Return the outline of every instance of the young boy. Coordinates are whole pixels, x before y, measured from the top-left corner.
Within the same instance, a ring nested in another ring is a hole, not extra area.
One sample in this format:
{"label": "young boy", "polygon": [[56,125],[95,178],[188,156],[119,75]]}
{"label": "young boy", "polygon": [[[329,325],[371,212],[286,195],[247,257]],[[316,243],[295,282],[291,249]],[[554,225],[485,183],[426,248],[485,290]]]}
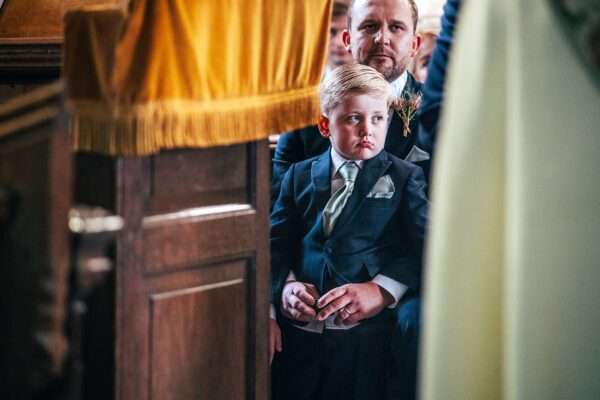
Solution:
{"label": "young boy", "polygon": [[389,84],[375,69],[357,64],[348,64],[335,69],[326,76],[321,86],[321,108],[323,114],[318,124],[321,134],[331,142],[331,149],[319,156],[292,165],[283,179],[280,192],[271,214],[272,301],[280,312],[281,332],[274,318],[270,323],[270,351],[279,351],[273,362],[273,400],[342,398],[347,399],[380,399],[384,398],[388,343],[394,317],[391,309],[406,291],[418,290],[420,282],[421,255],[426,219],[425,181],[421,169],[383,151],[387,131]]}

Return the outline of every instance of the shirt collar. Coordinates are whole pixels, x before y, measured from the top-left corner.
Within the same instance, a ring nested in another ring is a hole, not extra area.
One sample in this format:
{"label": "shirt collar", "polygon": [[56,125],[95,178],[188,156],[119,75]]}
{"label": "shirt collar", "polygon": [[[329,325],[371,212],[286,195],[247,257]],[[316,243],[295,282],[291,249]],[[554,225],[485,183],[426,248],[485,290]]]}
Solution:
{"label": "shirt collar", "polygon": [[390,84],[390,94],[392,98],[396,99],[400,98],[400,96],[406,85],[408,77],[408,72],[404,71],[401,75],[392,82]]}
{"label": "shirt collar", "polygon": [[344,162],[351,161],[355,162],[359,168],[362,168],[362,163],[363,165],[364,160],[350,160],[346,159],[339,154],[334,148],[335,147],[331,146],[331,150],[332,170],[332,176],[335,177],[339,168],[341,167]]}

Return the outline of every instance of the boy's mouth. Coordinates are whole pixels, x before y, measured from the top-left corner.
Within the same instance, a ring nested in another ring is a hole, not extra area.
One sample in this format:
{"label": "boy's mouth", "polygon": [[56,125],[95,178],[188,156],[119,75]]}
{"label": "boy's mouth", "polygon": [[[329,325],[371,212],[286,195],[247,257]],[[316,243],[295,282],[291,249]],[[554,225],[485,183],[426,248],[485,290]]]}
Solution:
{"label": "boy's mouth", "polygon": [[374,148],[374,144],[368,141],[362,141],[359,143],[359,147],[362,148],[372,149]]}

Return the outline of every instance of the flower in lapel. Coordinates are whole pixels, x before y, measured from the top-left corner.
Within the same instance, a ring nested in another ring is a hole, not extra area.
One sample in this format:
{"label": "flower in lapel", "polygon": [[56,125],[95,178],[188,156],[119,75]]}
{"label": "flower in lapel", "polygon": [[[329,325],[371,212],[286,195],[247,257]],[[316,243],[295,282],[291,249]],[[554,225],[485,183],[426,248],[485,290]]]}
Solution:
{"label": "flower in lapel", "polygon": [[410,123],[412,119],[416,116],[417,111],[420,105],[422,96],[421,97],[421,92],[412,93],[407,91],[401,94],[399,98],[393,100],[391,106],[399,115],[403,122],[403,136],[406,137],[411,133],[410,127]]}

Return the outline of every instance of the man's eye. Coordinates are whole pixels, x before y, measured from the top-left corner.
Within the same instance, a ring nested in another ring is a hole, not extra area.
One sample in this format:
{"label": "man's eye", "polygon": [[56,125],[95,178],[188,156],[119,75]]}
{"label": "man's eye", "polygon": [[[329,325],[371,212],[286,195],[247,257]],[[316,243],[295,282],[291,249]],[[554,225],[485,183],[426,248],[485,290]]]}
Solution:
{"label": "man's eye", "polygon": [[390,27],[390,31],[393,32],[401,31],[403,30],[403,26],[399,24],[395,24],[397,25],[391,25]]}
{"label": "man's eye", "polygon": [[367,24],[363,25],[363,29],[368,32],[373,32],[377,30],[377,28],[376,24],[368,23],[370,24]]}
{"label": "man's eye", "polygon": [[378,123],[383,121],[384,120],[384,116],[380,115],[378,115],[373,117],[373,123]]}
{"label": "man's eye", "polygon": [[350,123],[354,124],[359,122],[360,121],[360,117],[356,115],[351,115],[347,117],[347,121]]}

